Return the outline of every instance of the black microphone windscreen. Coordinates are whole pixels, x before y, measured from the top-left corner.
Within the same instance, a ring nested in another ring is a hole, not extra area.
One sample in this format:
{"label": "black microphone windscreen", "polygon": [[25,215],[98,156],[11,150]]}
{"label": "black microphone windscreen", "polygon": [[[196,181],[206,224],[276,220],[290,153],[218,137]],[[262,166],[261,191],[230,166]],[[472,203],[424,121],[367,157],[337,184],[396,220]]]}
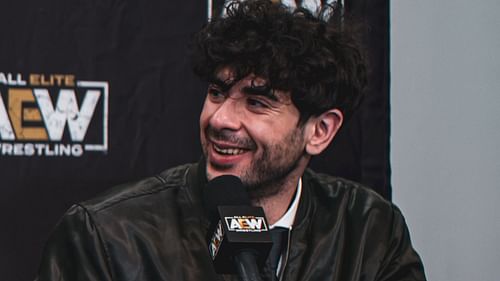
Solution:
{"label": "black microphone windscreen", "polygon": [[219,206],[250,205],[250,200],[247,192],[241,181],[238,177],[231,175],[224,175],[217,177],[208,182],[203,192],[205,204],[209,212],[212,213],[217,211],[217,207]]}

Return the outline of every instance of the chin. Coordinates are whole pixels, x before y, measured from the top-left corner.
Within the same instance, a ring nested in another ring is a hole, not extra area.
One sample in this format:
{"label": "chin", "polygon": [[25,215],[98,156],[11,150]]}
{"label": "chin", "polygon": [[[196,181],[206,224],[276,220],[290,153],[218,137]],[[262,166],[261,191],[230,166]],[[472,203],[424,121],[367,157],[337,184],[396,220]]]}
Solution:
{"label": "chin", "polygon": [[245,185],[244,179],[243,178],[245,173],[238,169],[239,170],[233,169],[228,169],[224,170],[215,168],[212,165],[211,167],[208,163],[206,170],[206,174],[207,178],[209,181],[215,178],[220,176],[227,175],[235,176],[241,179]]}
{"label": "chin", "polygon": [[237,177],[241,177],[241,173],[239,173],[230,168],[224,169],[217,168],[213,167],[210,163],[207,163],[206,173],[207,175],[207,179],[210,180],[219,176],[226,175],[232,175]]}

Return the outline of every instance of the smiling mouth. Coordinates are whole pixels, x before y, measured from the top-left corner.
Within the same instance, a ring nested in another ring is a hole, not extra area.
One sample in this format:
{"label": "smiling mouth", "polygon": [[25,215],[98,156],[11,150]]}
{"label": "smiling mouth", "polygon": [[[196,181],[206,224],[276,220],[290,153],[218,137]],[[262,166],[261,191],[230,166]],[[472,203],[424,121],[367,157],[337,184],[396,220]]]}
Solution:
{"label": "smiling mouth", "polygon": [[223,155],[238,155],[242,154],[247,151],[245,149],[237,148],[225,148],[218,146],[215,144],[213,144],[213,147],[216,152]]}

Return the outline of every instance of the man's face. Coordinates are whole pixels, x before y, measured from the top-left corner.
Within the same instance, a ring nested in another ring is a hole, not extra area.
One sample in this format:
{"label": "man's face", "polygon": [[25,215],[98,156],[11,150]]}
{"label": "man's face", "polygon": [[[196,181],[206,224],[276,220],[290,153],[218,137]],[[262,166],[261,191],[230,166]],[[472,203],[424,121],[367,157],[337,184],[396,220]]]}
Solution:
{"label": "man's face", "polygon": [[298,165],[304,157],[304,136],[302,127],[298,126],[299,118],[299,111],[293,104],[288,93],[277,91],[266,91],[264,86],[266,81],[257,77],[250,75],[238,81],[234,81],[231,71],[224,69],[218,73],[216,80],[209,85],[208,92],[200,118],[200,132],[202,146],[207,163],[207,176],[209,180],[218,176],[228,174],[238,176],[249,189],[251,196],[260,197],[271,195],[279,192],[280,183],[284,182],[293,171],[305,168]]}

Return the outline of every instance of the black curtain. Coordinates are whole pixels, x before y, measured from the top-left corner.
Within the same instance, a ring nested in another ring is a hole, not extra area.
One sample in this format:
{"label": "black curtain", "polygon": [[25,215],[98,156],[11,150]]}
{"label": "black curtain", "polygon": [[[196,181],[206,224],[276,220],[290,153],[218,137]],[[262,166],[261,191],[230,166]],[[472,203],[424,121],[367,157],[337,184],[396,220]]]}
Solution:
{"label": "black curtain", "polygon": [[[193,33],[206,22],[207,8],[205,1],[193,0],[174,1],[104,0],[3,0],[0,9],[0,25],[2,29],[0,44],[0,93],[4,110],[0,109],[0,218],[3,224],[0,234],[0,275],[2,280],[30,280],[34,278],[44,243],[59,218],[71,204],[94,197],[97,193],[116,184],[141,178],[182,163],[198,161],[201,153],[198,132],[198,119],[206,88],[191,72],[187,46]],[[326,153],[312,162],[314,169],[342,176],[368,184],[386,197],[390,197],[388,80],[388,1],[356,1],[346,2],[346,9],[353,11],[367,22],[363,35],[369,51],[372,68],[369,91],[360,111],[342,131],[340,136]],[[49,135],[47,127],[57,132],[57,122],[47,125],[45,120],[48,101],[56,112],[64,95],[76,98],[77,109],[94,108],[91,114],[67,118],[60,137]],[[84,136],[80,140],[68,125],[76,119],[89,126],[86,130],[73,124]],[[98,97],[94,107],[83,105],[93,91]],[[49,97],[43,107],[39,91],[46,91]],[[99,145],[98,150],[92,150],[89,145]]]}

